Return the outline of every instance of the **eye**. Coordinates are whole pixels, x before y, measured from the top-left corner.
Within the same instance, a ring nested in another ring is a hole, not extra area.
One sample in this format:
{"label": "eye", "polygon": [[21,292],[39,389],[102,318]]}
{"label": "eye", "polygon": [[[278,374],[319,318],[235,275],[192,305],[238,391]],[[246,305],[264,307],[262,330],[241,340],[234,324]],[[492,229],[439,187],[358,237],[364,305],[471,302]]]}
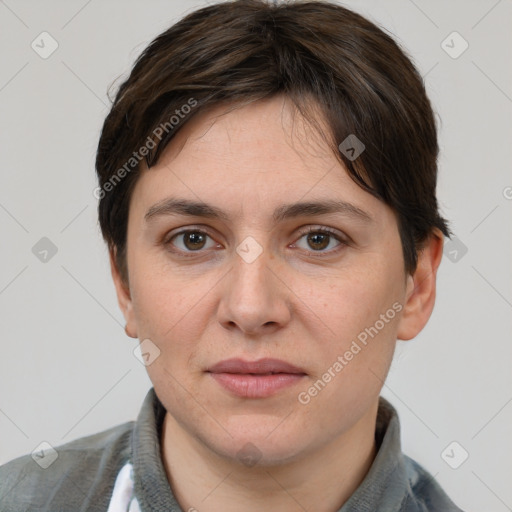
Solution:
{"label": "eye", "polygon": [[[165,243],[165,245],[172,245],[180,250],[184,252],[196,252],[202,249],[208,249],[216,245],[215,243],[205,231],[197,229],[193,229],[191,230],[185,230],[171,236]],[[208,247],[207,242],[208,238],[212,241]],[[176,240],[182,243],[175,243]]]}
{"label": "eye", "polygon": [[[310,227],[300,232],[302,235],[299,240],[305,239],[309,247],[301,247],[304,249],[310,254],[319,255],[323,255],[324,253],[331,254],[337,252],[339,249],[348,244],[336,231],[326,227]],[[326,250],[330,245],[332,249],[333,242],[338,242],[334,246],[333,250]],[[297,241],[294,245],[298,245]]]}
{"label": "eye", "polygon": [[[300,231],[301,237],[291,247],[296,246],[306,251],[308,255],[319,256],[327,256],[337,252],[348,244],[341,235],[331,228],[323,227],[309,227]],[[164,240],[164,244],[171,252],[178,253],[184,256],[193,256],[193,253],[201,253],[205,250],[214,248],[218,245],[206,231],[196,228],[179,231],[169,236]],[[301,247],[298,242],[305,238],[306,247]]]}

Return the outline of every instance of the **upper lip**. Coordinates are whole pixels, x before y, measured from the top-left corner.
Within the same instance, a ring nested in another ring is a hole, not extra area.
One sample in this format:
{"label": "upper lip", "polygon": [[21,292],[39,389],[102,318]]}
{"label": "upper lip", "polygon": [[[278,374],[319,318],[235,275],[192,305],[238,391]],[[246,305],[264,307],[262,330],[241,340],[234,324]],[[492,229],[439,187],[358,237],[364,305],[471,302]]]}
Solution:
{"label": "upper lip", "polygon": [[214,365],[208,368],[207,372],[214,373],[252,374],[286,373],[287,374],[305,374],[304,370],[285,361],[269,358],[265,358],[254,361],[248,361],[238,358],[231,358],[217,363]]}

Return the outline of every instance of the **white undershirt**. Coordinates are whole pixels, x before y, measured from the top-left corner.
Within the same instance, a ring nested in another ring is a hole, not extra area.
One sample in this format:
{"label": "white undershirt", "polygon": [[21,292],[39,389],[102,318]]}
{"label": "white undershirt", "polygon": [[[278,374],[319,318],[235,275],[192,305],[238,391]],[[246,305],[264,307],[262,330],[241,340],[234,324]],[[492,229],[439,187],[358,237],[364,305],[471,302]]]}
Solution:
{"label": "white undershirt", "polygon": [[138,501],[134,495],[133,466],[129,461],[121,469],[116,479],[109,507],[107,512],[141,512]]}

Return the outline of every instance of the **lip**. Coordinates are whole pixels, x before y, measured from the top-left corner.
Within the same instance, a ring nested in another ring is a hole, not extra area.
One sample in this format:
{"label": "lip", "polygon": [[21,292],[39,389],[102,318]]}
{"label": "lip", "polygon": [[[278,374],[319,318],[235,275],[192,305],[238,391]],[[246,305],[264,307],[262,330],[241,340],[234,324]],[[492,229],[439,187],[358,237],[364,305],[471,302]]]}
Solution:
{"label": "lip", "polygon": [[207,370],[215,381],[228,391],[237,396],[247,398],[264,398],[273,395],[286,388],[297,384],[306,374],[303,369],[282,360],[266,358],[255,361],[246,361],[237,357],[219,362]]}
{"label": "lip", "polygon": [[253,374],[283,373],[290,374],[305,374],[304,370],[285,361],[277,359],[265,358],[254,361],[248,361],[238,358],[232,358],[220,362],[209,368],[207,371],[211,373]]}

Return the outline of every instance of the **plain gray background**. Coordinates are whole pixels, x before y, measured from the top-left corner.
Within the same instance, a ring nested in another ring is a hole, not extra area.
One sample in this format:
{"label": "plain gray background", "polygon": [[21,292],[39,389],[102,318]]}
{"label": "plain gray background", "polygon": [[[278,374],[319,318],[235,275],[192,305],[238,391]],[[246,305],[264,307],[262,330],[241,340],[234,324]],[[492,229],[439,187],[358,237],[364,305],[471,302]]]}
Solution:
{"label": "plain gray background", "polygon": [[[135,418],[150,384],[145,368],[133,354],[138,342],[126,336],[96,218],[94,156],[101,126],[108,109],[107,87],[120,75],[126,76],[136,57],[153,38],[186,13],[207,3],[202,0],[175,1],[0,1],[0,97],[1,149],[0,228],[1,232],[0,307],[2,354],[0,361],[0,464],[31,451],[44,440],[55,446]],[[438,194],[443,215],[448,218],[459,241],[447,247],[439,272],[437,303],[429,324],[415,340],[398,344],[395,360],[382,392],[400,411],[403,450],[429,470],[458,505],[468,511],[512,511],[512,343],[512,270],[512,174],[512,67],[510,63],[512,7],[511,0],[451,1],[376,1],[343,2],[386,28],[405,47],[424,76],[430,97],[440,118],[440,172]],[[41,262],[32,249],[45,236],[57,247],[57,253]],[[44,37],[46,51],[51,44],[44,30],[59,44],[57,50],[44,60],[30,45]],[[465,451],[470,455],[457,469],[450,468],[462,459]]]}

